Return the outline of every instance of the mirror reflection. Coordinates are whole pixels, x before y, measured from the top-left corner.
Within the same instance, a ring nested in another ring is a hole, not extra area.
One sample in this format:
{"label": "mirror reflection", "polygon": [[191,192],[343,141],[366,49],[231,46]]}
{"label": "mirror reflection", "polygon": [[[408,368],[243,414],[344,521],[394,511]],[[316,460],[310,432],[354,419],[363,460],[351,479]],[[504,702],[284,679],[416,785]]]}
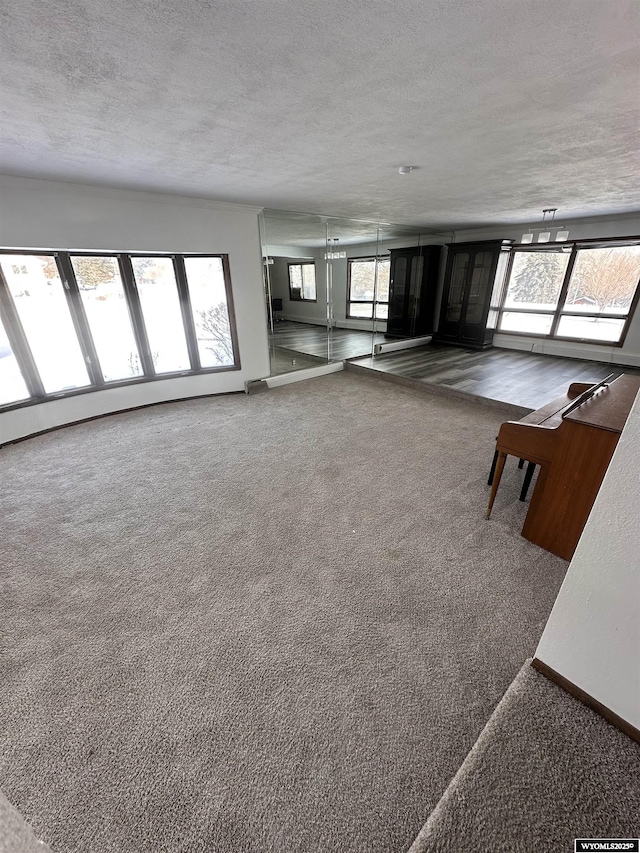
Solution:
{"label": "mirror reflection", "polygon": [[266,209],[261,218],[265,295],[269,328],[271,376],[347,359],[374,358],[388,343],[421,338],[435,332],[440,267],[446,235],[432,234],[410,227]]}

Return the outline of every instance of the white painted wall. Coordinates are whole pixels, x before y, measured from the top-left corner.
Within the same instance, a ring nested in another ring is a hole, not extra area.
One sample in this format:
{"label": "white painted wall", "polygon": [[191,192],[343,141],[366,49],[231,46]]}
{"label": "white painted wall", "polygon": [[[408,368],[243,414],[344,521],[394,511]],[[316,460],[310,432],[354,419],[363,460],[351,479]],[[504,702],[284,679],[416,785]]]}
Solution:
{"label": "white painted wall", "polygon": [[[562,341],[549,341],[542,337],[511,335],[496,333],[494,339],[494,346],[568,357],[629,365],[640,366],[640,310],[637,310],[623,346],[617,347]],[[566,223],[570,230],[569,239],[574,240],[597,238],[636,237],[640,236],[640,213],[631,215],[584,219],[572,222],[558,218],[558,222]],[[519,242],[528,225],[495,227],[456,232],[455,238],[456,242],[466,242],[474,240],[503,239],[514,239]],[[533,230],[540,230],[540,221],[531,223]]]}
{"label": "white painted wall", "polygon": [[0,443],[54,426],[108,412],[169,399],[244,390],[244,382],[269,376],[268,340],[258,225],[259,209],[204,200],[7,176],[0,176],[0,246],[7,248],[189,252],[226,253],[229,258],[241,367],[238,371],[168,379],[70,397],[0,414]]}
{"label": "white painted wall", "polygon": [[640,398],[639,394],[622,434],[536,652],[536,657],[640,730]]}

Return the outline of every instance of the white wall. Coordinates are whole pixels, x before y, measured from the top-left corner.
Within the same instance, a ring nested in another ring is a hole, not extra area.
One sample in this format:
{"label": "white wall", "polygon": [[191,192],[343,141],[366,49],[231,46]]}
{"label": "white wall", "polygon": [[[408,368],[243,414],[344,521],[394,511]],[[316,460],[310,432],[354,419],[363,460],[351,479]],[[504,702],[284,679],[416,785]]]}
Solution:
{"label": "white wall", "polygon": [[[617,347],[562,341],[549,341],[542,337],[511,335],[496,333],[494,337],[494,345],[498,347],[509,348],[569,357],[640,366],[640,308],[635,314],[623,346]],[[585,219],[572,222],[558,218],[558,222],[569,225],[569,240],[615,237],[638,237],[640,233],[640,214]],[[528,225],[487,228],[456,232],[455,238],[456,242],[466,242],[474,240],[503,239],[514,239],[519,242]],[[534,230],[539,230],[540,222],[530,224]]]}
{"label": "white wall", "polygon": [[639,394],[622,434],[536,652],[536,657],[640,730],[640,536],[639,531],[640,485],[640,398]]}
{"label": "white wall", "polygon": [[107,412],[170,399],[243,390],[245,381],[269,376],[268,342],[258,225],[259,209],[204,200],[7,176],[0,176],[0,245],[5,248],[61,249],[118,251],[207,252],[228,254],[238,338],[241,370],[168,379],[132,386],[105,390],[52,401],[0,414],[0,443],[54,426]]}

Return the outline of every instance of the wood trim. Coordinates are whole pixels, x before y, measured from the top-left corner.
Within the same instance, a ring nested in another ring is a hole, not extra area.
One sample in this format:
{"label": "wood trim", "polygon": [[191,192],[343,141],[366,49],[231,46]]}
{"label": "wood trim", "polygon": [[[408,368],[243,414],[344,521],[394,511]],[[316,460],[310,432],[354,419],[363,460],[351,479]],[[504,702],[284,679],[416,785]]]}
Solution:
{"label": "wood trim", "polygon": [[640,730],[608,708],[583,690],[537,658],[533,658],[531,666],[554,683],[566,691],[573,697],[587,706],[640,745]]}

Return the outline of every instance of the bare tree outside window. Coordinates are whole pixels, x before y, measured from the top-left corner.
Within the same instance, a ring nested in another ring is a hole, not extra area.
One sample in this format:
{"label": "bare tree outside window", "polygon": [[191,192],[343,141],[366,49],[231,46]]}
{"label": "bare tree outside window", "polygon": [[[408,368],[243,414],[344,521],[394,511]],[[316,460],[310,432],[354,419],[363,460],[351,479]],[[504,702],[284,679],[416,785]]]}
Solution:
{"label": "bare tree outside window", "polygon": [[233,364],[234,358],[231,336],[231,332],[227,306],[221,302],[208,309],[198,311],[198,322],[201,332],[198,339],[203,341],[205,346],[214,356],[219,365]]}
{"label": "bare tree outside window", "polygon": [[229,367],[235,364],[233,340],[222,259],[218,257],[185,257],[185,269],[189,291],[192,314],[195,326],[200,362],[202,367]]}
{"label": "bare tree outside window", "polygon": [[599,312],[618,313],[626,312],[629,308],[640,277],[640,247],[611,247],[579,250],[566,302],[568,308],[583,299],[592,301],[592,311],[596,306]]}

